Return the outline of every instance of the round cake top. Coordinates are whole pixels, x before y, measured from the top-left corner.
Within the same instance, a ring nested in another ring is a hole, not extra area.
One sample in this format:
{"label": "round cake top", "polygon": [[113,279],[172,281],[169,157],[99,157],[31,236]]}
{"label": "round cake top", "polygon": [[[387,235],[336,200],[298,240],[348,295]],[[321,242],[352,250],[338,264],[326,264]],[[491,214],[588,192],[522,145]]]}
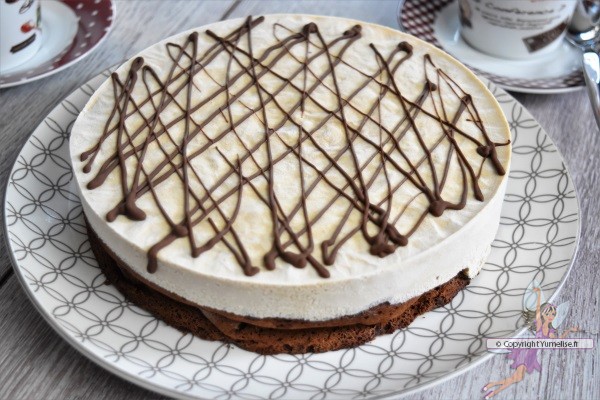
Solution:
{"label": "round cake top", "polygon": [[414,268],[413,259],[427,265],[427,253],[470,223],[488,204],[505,180],[510,157],[510,132],[495,98],[469,70],[442,51],[411,36],[386,27],[340,18],[300,15],[271,15],[224,21],[176,35],[146,49],[118,69],[91,98],[71,131],[71,157],[89,221],[104,221],[114,239],[147,256],[143,261],[122,256],[130,264],[144,264],[137,272],[151,280],[151,274],[167,268],[221,281],[239,281],[254,285],[325,285],[361,278],[392,269]]}

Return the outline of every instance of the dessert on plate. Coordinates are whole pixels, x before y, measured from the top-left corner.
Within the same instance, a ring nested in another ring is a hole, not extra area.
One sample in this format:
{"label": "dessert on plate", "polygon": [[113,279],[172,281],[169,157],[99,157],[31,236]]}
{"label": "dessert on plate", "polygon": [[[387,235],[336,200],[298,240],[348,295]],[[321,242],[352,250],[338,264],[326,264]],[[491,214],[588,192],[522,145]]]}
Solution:
{"label": "dessert on plate", "polygon": [[418,39],[385,27],[341,18],[284,14],[223,21],[173,36],[145,50],[121,66],[93,95],[72,128],[70,143],[71,159],[94,252],[108,279],[128,298],[173,326],[209,340],[223,340],[262,354],[320,352],[356,346],[410,324],[418,315],[449,302],[481,270],[498,227],[510,159],[510,131],[495,98],[468,69],[442,51]]}

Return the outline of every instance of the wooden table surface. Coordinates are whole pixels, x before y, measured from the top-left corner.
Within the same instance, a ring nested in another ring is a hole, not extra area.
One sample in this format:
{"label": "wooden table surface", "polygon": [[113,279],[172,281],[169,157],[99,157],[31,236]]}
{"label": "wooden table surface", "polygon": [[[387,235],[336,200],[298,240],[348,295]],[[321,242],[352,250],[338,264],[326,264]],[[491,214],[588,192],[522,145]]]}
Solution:
{"label": "wooden table surface", "polygon": [[[164,0],[116,0],[117,12],[114,28],[105,42],[84,60],[62,72],[32,83],[0,91],[0,187],[4,190],[9,173],[17,154],[29,135],[61,99],[101,71],[130,57],[153,43],[178,32],[222,19],[268,13],[292,12],[343,16],[381,24],[396,28],[397,0],[294,1],[282,0],[222,0],[218,1]],[[81,355],[58,336],[37,312],[28,299],[13,272],[9,255],[5,246],[4,233],[0,231],[2,246],[0,253],[0,399],[138,399],[163,397],[137,387],[102,369]],[[576,186],[580,200],[582,229],[578,255],[569,277],[560,294],[558,302],[569,301],[572,307],[566,324],[582,326],[589,333],[582,336],[598,339],[600,301],[600,133],[595,124],[585,90],[553,95],[515,94],[516,99],[524,104],[546,130],[564,156]],[[497,399],[600,399],[600,358],[597,348],[585,351],[540,351],[542,372],[526,375],[524,381],[507,389]],[[404,397],[410,399],[481,398],[480,388],[489,380],[502,379],[510,374],[509,363],[504,356],[496,356],[480,366],[432,388]]]}

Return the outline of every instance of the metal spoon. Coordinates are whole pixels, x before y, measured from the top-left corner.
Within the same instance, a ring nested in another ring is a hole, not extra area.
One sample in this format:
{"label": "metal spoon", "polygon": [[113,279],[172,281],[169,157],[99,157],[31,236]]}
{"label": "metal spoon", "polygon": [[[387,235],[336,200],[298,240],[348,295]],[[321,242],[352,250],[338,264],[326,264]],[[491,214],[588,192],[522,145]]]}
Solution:
{"label": "metal spoon", "polygon": [[567,39],[576,46],[582,49],[583,53],[583,72],[594,115],[598,126],[600,130],[600,57],[598,53],[600,49],[600,0],[585,0],[579,2],[567,32]]}
{"label": "metal spoon", "polygon": [[600,58],[597,51],[590,50],[583,53],[583,70],[587,88],[596,121],[600,130]]}

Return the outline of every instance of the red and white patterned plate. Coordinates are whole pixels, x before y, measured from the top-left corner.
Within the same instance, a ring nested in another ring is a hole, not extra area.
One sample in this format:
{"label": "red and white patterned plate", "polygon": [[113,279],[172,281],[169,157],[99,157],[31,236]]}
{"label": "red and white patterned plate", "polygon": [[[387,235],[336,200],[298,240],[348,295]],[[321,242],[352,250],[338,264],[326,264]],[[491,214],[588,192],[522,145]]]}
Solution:
{"label": "red and white patterned plate", "polygon": [[519,92],[544,94],[557,93],[577,90],[585,86],[581,69],[579,51],[566,43],[555,52],[547,56],[525,61],[500,59],[481,53],[467,45],[460,36],[458,28],[457,5],[455,0],[405,0],[400,2],[398,10],[398,20],[400,29],[441,48],[463,62],[479,75],[487,78],[504,89]]}
{"label": "red and white patterned plate", "polygon": [[[115,14],[115,7],[112,0],[59,0],[60,5],[69,7],[75,14],[78,19],[77,31],[74,38],[58,56],[36,63],[35,56],[33,61],[34,65],[26,68],[18,67],[0,75],[0,88],[15,86],[30,82],[56,73],[68,67],[81,60],[99,45],[106,37],[111,29]],[[44,19],[44,9],[46,5],[49,11],[56,13],[60,11],[60,7],[48,7],[52,1],[42,2],[42,19]],[[60,29],[65,28],[60,26],[52,26],[47,29]],[[60,18],[60,14],[55,17]]]}

